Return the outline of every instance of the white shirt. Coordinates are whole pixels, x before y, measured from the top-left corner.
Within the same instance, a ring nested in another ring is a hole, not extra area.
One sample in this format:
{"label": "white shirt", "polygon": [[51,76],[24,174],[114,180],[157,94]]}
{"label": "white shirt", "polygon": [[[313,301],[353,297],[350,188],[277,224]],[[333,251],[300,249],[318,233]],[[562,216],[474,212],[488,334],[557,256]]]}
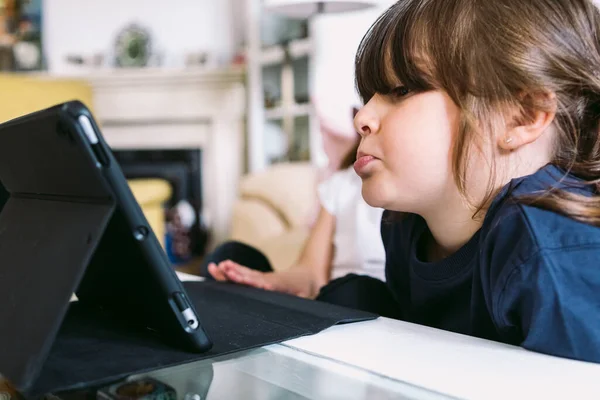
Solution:
{"label": "white shirt", "polygon": [[331,280],[351,273],[371,276],[385,281],[385,252],[380,232],[380,226],[383,210],[369,206],[362,197],[361,190],[362,183],[352,167],[335,173],[331,177],[319,185],[318,192],[320,203],[329,213],[335,217],[336,223],[334,237],[334,253]]}

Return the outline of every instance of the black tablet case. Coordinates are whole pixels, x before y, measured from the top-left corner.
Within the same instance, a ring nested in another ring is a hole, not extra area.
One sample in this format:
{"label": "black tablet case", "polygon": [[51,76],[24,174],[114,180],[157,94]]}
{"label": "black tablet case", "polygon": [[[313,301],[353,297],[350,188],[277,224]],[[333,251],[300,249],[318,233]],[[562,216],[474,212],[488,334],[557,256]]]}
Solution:
{"label": "black tablet case", "polygon": [[75,146],[70,147],[61,142],[75,140],[68,134],[56,131],[55,121],[40,120],[39,126],[33,126],[31,135],[3,135],[0,126],[0,181],[11,194],[0,212],[0,373],[28,396],[104,383],[138,372],[265,345],[316,332],[337,323],[373,319],[374,315],[275,293],[270,293],[234,285],[211,283],[186,284],[188,294],[200,315],[201,322],[214,343],[213,350],[203,354],[188,353],[165,344],[152,333],[135,328],[79,304],[68,305],[71,295],[77,288],[115,210],[114,201],[105,197],[107,190],[103,181],[92,169],[72,168],[84,162],[85,155]]}
{"label": "black tablet case", "polygon": [[93,169],[73,167],[89,162],[77,146],[65,145],[74,139],[66,135],[56,135],[56,125],[49,125],[46,119],[32,125],[31,133],[22,135],[4,134],[0,126],[0,181],[10,194],[0,214],[0,373],[24,390],[31,387],[58,330],[68,306],[70,297],[80,281],[115,207],[114,201],[106,197],[107,190],[101,177]]}
{"label": "black tablet case", "polygon": [[29,395],[37,395],[60,391],[103,386],[133,374],[259,347],[318,332],[336,324],[374,319],[376,315],[319,302],[232,284],[212,282],[185,282],[185,287],[188,295],[201,314],[203,324],[214,343],[213,348],[205,353],[190,353],[167,345],[149,332],[130,329],[114,320],[91,313],[79,304],[72,305],[34,387],[29,390]]}

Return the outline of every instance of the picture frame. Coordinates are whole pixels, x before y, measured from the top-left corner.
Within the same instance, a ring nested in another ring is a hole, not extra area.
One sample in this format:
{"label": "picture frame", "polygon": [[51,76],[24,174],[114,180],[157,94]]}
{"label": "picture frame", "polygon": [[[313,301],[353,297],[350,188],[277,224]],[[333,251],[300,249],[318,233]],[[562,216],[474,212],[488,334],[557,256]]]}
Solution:
{"label": "picture frame", "polygon": [[32,71],[44,69],[45,62],[44,57],[42,35],[42,0],[0,0],[0,71]]}

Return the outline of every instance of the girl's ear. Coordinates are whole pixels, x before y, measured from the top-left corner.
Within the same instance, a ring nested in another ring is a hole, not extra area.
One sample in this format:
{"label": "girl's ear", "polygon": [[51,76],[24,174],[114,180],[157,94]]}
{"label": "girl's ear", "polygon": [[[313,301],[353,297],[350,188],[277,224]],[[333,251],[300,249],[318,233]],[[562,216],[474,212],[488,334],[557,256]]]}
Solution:
{"label": "girl's ear", "polygon": [[550,94],[538,95],[538,97],[532,101],[526,103],[538,105],[537,110],[531,111],[524,115],[522,114],[514,118],[510,128],[506,130],[505,134],[497,139],[499,147],[506,151],[512,151],[537,140],[546,130],[550,126],[554,119],[556,114],[556,96],[552,93]]}

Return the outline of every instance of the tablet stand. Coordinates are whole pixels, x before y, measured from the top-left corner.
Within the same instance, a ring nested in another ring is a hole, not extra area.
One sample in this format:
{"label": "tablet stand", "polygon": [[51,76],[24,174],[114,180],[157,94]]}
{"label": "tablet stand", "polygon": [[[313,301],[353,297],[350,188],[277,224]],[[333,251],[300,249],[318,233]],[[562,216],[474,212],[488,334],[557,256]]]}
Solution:
{"label": "tablet stand", "polygon": [[0,374],[10,380],[20,390],[25,390],[32,385],[43,364],[68,309],[70,299],[82,278],[97,245],[114,210],[114,205],[21,197],[12,197],[7,201],[0,215]]}

